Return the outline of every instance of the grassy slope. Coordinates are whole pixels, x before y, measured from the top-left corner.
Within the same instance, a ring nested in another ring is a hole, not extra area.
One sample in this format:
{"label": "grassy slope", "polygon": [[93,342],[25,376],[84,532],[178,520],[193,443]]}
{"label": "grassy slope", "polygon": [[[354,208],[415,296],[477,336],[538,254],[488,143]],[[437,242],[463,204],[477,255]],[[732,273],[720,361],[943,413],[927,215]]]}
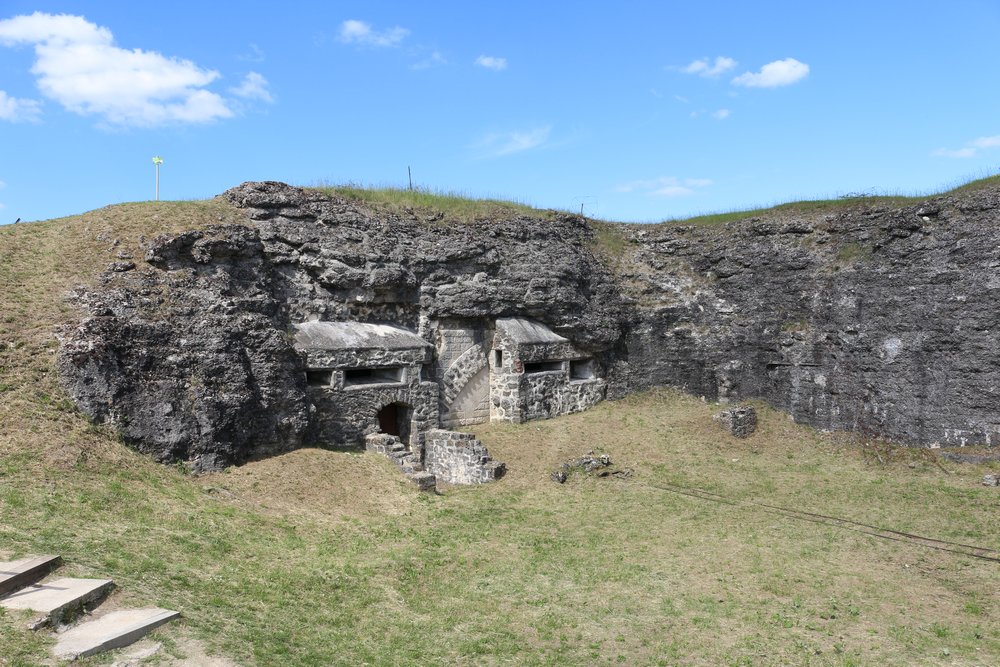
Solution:
{"label": "grassy slope", "polygon": [[[133,251],[139,235],[239,218],[238,213],[217,201],[121,205],[66,219],[0,229],[0,557],[48,551],[64,554],[70,574],[114,577],[122,588],[111,604],[157,604],[183,610],[183,625],[161,633],[167,640],[183,629],[240,664],[287,665],[368,664],[991,664],[1000,654],[999,565],[776,516],[753,507],[721,505],[664,492],[662,483],[696,486],[740,499],[823,512],[900,530],[1000,549],[999,494],[976,484],[987,467],[949,465],[950,475],[920,456],[900,456],[882,465],[859,448],[791,424],[783,416],[764,409],[760,433],[745,442],[730,439],[710,420],[717,407],[668,391],[636,396],[567,418],[516,426],[486,425],[474,429],[511,472],[503,482],[485,487],[448,489],[441,496],[419,495],[383,459],[309,449],[199,479],[150,462],[122,447],[107,429],[87,425],[59,391],[53,367],[54,328],[76,316],[61,297],[71,286],[91,279],[120,250]],[[637,472],[628,480],[575,479],[562,487],[548,480],[548,471],[595,446]],[[35,665],[45,660],[47,642],[0,617],[0,665]],[[97,657],[83,664],[108,664],[113,657]]]}

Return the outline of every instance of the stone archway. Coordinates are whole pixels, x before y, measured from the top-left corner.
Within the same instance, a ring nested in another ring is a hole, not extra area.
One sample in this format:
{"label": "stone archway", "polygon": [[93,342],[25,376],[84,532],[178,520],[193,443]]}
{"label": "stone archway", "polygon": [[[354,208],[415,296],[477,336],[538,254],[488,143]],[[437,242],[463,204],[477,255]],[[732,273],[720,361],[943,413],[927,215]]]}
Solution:
{"label": "stone archway", "polygon": [[478,343],[467,350],[455,360],[447,370],[442,380],[441,407],[441,424],[447,427],[453,427],[483,423],[489,421],[489,385],[488,348],[485,343]]}

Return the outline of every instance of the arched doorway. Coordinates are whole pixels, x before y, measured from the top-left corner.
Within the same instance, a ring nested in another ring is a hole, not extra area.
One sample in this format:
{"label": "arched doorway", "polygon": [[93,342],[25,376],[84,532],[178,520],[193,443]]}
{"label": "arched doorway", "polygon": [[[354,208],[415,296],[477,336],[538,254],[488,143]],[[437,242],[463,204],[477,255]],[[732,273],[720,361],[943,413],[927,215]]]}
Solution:
{"label": "arched doorway", "polygon": [[412,407],[404,403],[399,402],[395,402],[385,406],[379,410],[377,415],[380,431],[389,435],[398,436],[403,444],[409,444],[410,432],[410,423],[412,419]]}

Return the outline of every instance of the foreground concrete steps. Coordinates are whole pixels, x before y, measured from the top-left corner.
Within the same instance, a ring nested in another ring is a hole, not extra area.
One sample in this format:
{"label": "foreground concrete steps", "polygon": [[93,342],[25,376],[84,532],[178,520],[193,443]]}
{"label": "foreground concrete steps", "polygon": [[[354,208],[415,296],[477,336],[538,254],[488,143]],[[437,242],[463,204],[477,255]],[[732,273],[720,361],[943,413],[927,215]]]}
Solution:
{"label": "foreground concrete steps", "polygon": [[14,610],[30,610],[43,615],[30,624],[32,629],[38,629],[47,625],[56,626],[88,608],[95,606],[115,587],[113,581],[108,579],[93,579],[61,578],[53,581],[34,584],[0,599],[0,606]]}
{"label": "foreground concrete steps", "polygon": [[42,579],[49,573],[61,565],[61,557],[56,555],[44,555],[31,557],[13,561],[0,562],[0,597],[12,591],[17,590]]}
{"label": "foreground concrete steps", "polygon": [[160,608],[145,608],[114,611],[94,620],[81,623],[58,636],[57,643],[52,653],[59,659],[71,660],[130,645],[156,628],[180,616],[179,612]]}

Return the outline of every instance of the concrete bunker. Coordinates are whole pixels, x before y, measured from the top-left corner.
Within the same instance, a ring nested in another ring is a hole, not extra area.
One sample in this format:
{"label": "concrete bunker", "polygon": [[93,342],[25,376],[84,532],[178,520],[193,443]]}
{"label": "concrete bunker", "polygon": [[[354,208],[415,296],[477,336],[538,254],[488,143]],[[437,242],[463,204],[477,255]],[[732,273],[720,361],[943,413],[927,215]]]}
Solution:
{"label": "concrete bunker", "polygon": [[490,409],[490,421],[519,422],[573,413],[589,408],[602,400],[606,393],[606,381],[601,377],[597,361],[590,355],[578,349],[567,339],[555,333],[541,323],[518,317],[497,318],[491,356]]}
{"label": "concrete bunker", "polygon": [[423,433],[438,426],[438,387],[435,381],[422,378],[422,366],[432,358],[432,346],[414,332],[394,324],[351,322],[308,322],[294,325],[294,347],[304,359],[308,395],[315,409],[312,437],[317,444],[353,447],[364,447],[366,434],[382,433],[398,437],[402,443],[417,453],[422,453]]}

